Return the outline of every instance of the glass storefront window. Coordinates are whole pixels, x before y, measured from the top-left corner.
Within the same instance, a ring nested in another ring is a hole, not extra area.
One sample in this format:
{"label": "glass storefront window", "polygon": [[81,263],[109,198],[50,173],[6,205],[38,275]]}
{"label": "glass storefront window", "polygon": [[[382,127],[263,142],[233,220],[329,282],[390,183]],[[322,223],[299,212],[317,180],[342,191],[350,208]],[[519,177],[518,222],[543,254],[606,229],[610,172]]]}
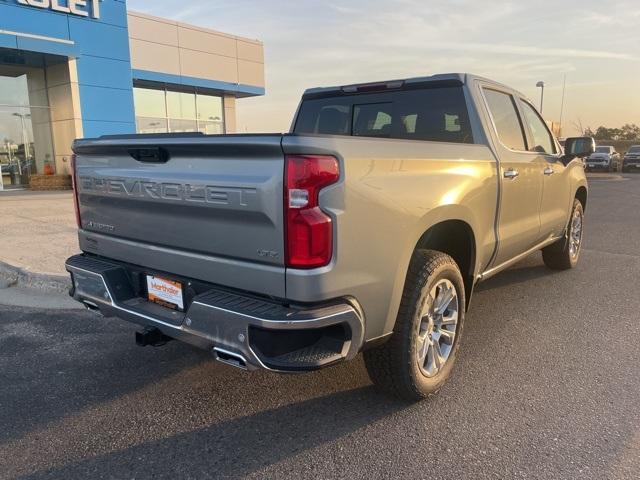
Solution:
{"label": "glass storefront window", "polygon": [[193,132],[197,131],[197,124],[196,120],[190,120],[170,118],[169,121],[169,131],[177,133],[186,132]]}
{"label": "glass storefront window", "polygon": [[168,91],[166,92],[167,98],[168,118],[176,119],[195,120],[196,118],[196,114],[195,93],[190,93]]}
{"label": "glass storefront window", "polygon": [[167,117],[165,93],[163,90],[157,90],[141,88],[134,88],[134,100],[136,115],[143,117]]}
{"label": "glass storefront window", "polygon": [[164,133],[168,132],[168,125],[166,117],[146,117],[136,116],[136,128],[138,133]]}
{"label": "glass storefront window", "polygon": [[181,92],[169,90],[134,87],[134,95],[136,114],[136,125],[138,133],[191,132],[199,131],[208,134],[224,134],[223,99],[219,96],[193,92]]}
{"label": "glass storefront window", "polygon": [[206,134],[220,134],[224,133],[224,122],[222,98],[213,96],[198,94],[196,97],[196,101],[198,113],[198,127],[200,131]]}
{"label": "glass storefront window", "polygon": [[[8,188],[28,185],[30,176],[34,174],[55,174],[55,162],[53,154],[50,115],[45,86],[42,81],[43,74],[41,69],[23,69],[16,74],[15,67],[8,68],[0,65],[0,172],[3,188]],[[7,69],[8,75],[4,76],[3,68]]]}

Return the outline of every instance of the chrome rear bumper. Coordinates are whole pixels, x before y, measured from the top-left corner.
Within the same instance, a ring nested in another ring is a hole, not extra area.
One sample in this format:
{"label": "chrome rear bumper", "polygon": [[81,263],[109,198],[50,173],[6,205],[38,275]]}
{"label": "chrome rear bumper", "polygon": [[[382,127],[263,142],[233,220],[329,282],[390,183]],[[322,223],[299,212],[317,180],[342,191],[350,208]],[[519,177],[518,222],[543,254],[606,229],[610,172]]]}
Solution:
{"label": "chrome rear bumper", "polygon": [[71,297],[108,317],[116,317],[147,327],[155,327],[165,335],[211,351],[220,362],[251,370],[259,368],[287,372],[312,370],[353,358],[362,346],[364,333],[363,320],[356,305],[345,299],[316,306],[287,306],[250,296],[215,288],[210,289],[195,296],[185,312],[174,311],[155,304],[135,294],[126,266],[110,260],[77,254],[66,261],[66,268],[72,277]]}

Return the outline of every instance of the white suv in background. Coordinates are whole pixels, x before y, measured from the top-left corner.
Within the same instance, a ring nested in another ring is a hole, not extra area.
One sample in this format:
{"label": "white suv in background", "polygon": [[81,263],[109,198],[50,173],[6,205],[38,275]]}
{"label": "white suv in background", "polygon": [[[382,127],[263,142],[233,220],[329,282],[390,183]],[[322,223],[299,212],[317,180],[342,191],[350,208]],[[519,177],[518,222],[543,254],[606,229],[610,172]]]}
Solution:
{"label": "white suv in background", "polygon": [[618,170],[620,155],[615,150],[614,146],[597,146],[594,153],[589,156],[586,160],[586,167],[587,171],[596,170],[601,170],[610,172]]}
{"label": "white suv in background", "polygon": [[634,170],[636,171],[640,171],[640,145],[632,145],[626,153],[623,160],[622,171],[626,172]]}

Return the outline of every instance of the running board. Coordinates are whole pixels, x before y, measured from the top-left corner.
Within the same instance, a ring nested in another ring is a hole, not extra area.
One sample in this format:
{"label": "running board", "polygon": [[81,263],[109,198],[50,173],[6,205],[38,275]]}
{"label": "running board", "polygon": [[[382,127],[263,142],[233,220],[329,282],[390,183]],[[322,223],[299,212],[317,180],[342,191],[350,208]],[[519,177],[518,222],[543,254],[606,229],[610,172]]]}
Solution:
{"label": "running board", "polygon": [[477,276],[477,281],[483,281],[488,279],[492,277],[501,271],[517,263],[530,255],[543,248],[559,240],[564,237],[552,237],[542,242],[534,247],[499,265],[485,271]]}

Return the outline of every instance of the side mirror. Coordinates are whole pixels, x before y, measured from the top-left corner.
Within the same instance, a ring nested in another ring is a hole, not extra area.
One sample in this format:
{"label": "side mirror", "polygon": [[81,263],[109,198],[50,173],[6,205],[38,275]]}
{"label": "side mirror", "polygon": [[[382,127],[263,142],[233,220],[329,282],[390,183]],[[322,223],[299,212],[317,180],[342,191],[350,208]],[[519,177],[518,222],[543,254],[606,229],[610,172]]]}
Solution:
{"label": "side mirror", "polygon": [[565,165],[575,158],[584,158],[594,153],[596,144],[594,139],[591,137],[571,137],[566,139],[565,146],[565,154],[563,158]]}

